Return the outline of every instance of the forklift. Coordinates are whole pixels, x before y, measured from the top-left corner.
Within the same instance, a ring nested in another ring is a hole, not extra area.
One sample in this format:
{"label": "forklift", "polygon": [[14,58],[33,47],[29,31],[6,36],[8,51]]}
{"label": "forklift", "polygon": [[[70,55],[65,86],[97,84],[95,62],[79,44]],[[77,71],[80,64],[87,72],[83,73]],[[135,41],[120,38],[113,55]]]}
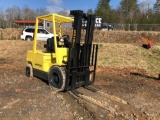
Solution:
{"label": "forklift", "polygon": [[[72,10],[71,12],[70,10],[70,15],[74,17],[67,17],[55,14],[51,14],[40,16],[36,18],[36,22],[34,34],[33,49],[28,51],[26,60],[28,64],[27,63],[26,70],[26,76],[29,77],[34,77],[32,76],[39,78],[43,80],[47,80],[50,86],[53,86],[58,91],[76,91],[76,88],[81,87],[89,88],[89,85],[93,84],[95,80],[95,76],[97,60],[98,46],[97,44],[92,44],[95,21],[95,16],[93,15],[88,15],[84,13],[80,10]],[[49,38],[44,45],[45,50],[37,50],[37,37],[38,25],[39,21],[44,21],[44,20],[52,23],[52,30],[54,35],[53,38]],[[69,35],[62,35],[62,28],[64,23],[71,23],[73,28],[73,33],[71,41]],[[84,18],[87,22],[87,26],[85,28],[85,39],[82,43],[81,41],[82,21]]]}

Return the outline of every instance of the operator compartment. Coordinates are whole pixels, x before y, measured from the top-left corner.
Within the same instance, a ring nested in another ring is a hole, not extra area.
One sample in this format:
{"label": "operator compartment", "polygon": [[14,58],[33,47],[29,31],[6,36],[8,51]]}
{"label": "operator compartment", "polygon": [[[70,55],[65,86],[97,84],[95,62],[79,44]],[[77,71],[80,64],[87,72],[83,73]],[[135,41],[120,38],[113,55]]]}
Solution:
{"label": "operator compartment", "polygon": [[51,38],[47,39],[47,43],[45,45],[44,43],[44,48],[46,48],[46,51],[44,52],[49,53],[55,54],[55,51],[56,53],[56,55],[55,55],[56,59],[57,60],[52,61],[52,64],[56,63],[58,65],[64,65],[62,64],[67,62],[68,47],[69,48],[71,44],[68,40],[68,39],[63,38],[59,39],[58,35],[56,38],[57,44],[56,46],[58,47],[54,47],[54,43],[55,44],[53,40],[55,39],[53,38]]}

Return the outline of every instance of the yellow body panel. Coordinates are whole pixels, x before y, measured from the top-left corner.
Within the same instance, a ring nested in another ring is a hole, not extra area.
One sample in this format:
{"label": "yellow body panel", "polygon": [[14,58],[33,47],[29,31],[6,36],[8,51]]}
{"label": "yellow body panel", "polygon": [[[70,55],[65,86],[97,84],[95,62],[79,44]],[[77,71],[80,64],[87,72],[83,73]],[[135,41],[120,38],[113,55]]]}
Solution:
{"label": "yellow body panel", "polygon": [[[36,18],[36,22],[34,36],[33,46],[33,50],[31,50],[27,52],[27,56],[26,61],[29,63],[31,63],[33,68],[36,69],[46,72],[50,72],[49,71],[52,66],[64,66],[67,61],[68,48],[62,47],[57,47],[58,42],[57,41],[56,37],[54,37],[53,42],[54,40],[54,53],[50,53],[45,51],[39,50],[37,50],[37,36],[38,26],[39,20],[43,20],[47,21],[52,22],[53,27],[52,28],[54,36],[56,36],[57,36],[56,31],[57,29],[58,31],[58,36],[61,37],[62,37],[62,24],[65,23],[73,22],[75,20],[71,18],[55,14],[50,14],[46,15],[40,16]],[[58,24],[58,28],[56,28],[56,24]]]}
{"label": "yellow body panel", "polygon": [[33,50],[27,52],[27,58],[26,60],[32,64],[33,68],[46,72],[50,72],[49,71],[52,66],[64,66],[65,64],[66,61],[67,63],[67,55],[68,51],[67,53],[68,49],[66,48],[57,48],[57,54],[53,53],[46,53],[45,51],[37,50],[35,54],[33,51]]}

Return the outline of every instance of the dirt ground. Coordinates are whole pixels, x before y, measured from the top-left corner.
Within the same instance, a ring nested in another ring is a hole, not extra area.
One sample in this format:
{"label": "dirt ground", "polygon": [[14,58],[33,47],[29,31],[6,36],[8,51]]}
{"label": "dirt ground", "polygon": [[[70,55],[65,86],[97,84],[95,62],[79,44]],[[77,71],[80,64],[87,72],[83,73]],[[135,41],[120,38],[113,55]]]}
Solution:
{"label": "dirt ground", "polygon": [[37,78],[29,78],[25,76],[25,68],[26,62],[25,60],[27,51],[32,48],[32,42],[28,42],[19,40],[13,41],[0,41],[0,107],[0,119],[3,120],[29,120],[27,119],[36,120],[96,120],[118,120],[122,119],[137,120],[156,120],[160,119],[160,82],[157,76],[150,76],[145,70],[136,68],[124,68],[98,67],[97,72],[96,81],[91,87],[101,91],[93,92],[79,87],[78,91],[84,94],[83,98],[78,98],[69,92],[62,93],[58,93],[53,89],[48,86],[48,83]]}

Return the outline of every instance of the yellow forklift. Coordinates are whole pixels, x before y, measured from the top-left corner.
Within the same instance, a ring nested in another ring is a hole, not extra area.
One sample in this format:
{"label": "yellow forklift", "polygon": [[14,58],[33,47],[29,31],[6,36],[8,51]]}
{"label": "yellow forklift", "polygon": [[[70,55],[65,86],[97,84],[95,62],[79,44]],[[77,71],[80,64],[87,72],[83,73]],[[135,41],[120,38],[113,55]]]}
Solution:
{"label": "yellow forklift", "polygon": [[[67,17],[55,14],[51,14],[40,16],[36,18],[36,22],[34,36],[33,46],[33,50],[28,51],[26,60],[27,60],[26,72],[26,76],[30,77],[34,76],[44,80],[47,80],[49,84],[55,88],[59,91],[69,91],[67,90],[75,91],[77,87],[82,87],[89,88],[88,86],[94,83],[95,77],[97,58],[98,45],[94,44],[92,44],[94,27],[95,21],[95,16],[93,15],[87,15],[80,10],[72,10],[74,11],[70,11],[70,15],[74,17]],[[48,21],[52,23],[54,37],[52,38],[47,39],[46,44],[44,44],[44,46],[45,50],[37,50],[37,38],[38,24],[40,20],[43,20]],[[73,35],[71,41],[69,35],[62,35],[62,28],[64,23],[72,23],[73,31]],[[85,39],[82,44],[81,39],[82,21],[84,18],[87,22],[87,25],[85,29],[86,30]]]}

